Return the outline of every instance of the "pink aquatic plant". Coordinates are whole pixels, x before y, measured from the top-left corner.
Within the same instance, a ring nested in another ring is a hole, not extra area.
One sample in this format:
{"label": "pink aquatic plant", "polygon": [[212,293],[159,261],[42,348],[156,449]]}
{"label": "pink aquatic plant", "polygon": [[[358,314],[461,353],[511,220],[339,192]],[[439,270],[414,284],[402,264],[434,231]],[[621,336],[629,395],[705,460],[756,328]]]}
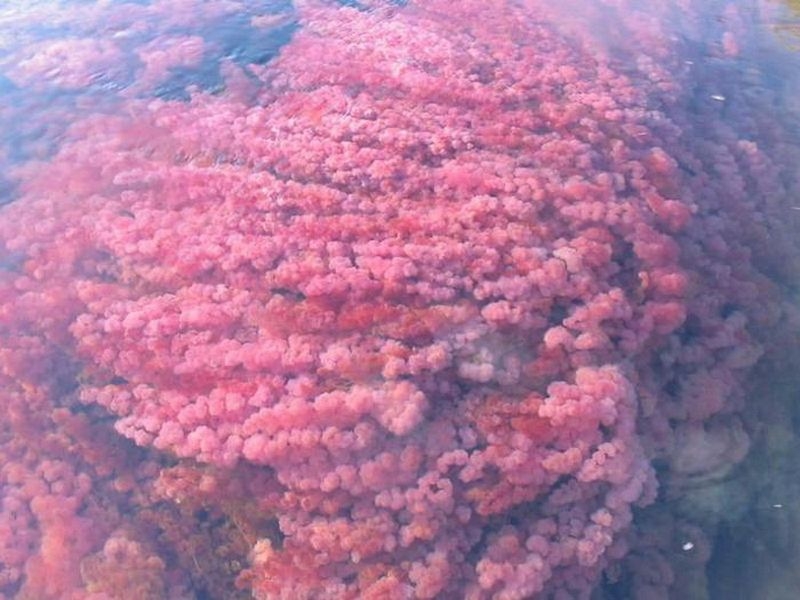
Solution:
{"label": "pink aquatic plant", "polygon": [[[659,492],[656,462],[675,483],[730,468],[746,454],[749,438],[744,413],[753,365],[776,360],[797,337],[797,320],[781,282],[800,275],[793,197],[797,198],[796,149],[788,144],[766,87],[759,96],[743,93],[735,61],[753,44],[746,20],[732,14],[711,44],[719,53],[699,56],[691,35],[708,3],[657,2],[646,16],[630,2],[598,2],[583,20],[569,20],[548,2],[410,1],[406,7],[371,1],[369,10],[310,0],[297,3],[300,29],[268,66],[222,63],[228,93],[192,88],[185,99],[154,99],[143,93],[178,65],[196,65],[205,43],[198,36],[172,42],[163,50],[142,49],[142,86],[120,93],[119,107],[73,122],[55,155],[17,167],[19,198],[0,212],[0,243],[6,258],[0,277],[0,402],[7,417],[0,430],[0,598],[195,598],[201,589],[215,597],[297,598],[585,598],[605,579],[622,581],[642,597],[676,588],[668,558],[647,547],[633,511],[652,503]],[[615,35],[603,39],[590,25],[612,22]],[[677,41],[669,32],[679,21],[689,37]]]}

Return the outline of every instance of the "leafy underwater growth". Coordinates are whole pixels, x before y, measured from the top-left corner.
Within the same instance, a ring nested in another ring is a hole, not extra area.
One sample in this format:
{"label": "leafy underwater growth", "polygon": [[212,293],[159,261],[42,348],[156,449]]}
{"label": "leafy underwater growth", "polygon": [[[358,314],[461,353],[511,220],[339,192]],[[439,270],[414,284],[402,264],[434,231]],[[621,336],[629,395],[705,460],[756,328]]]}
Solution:
{"label": "leafy underwater growth", "polygon": [[[751,42],[745,20],[730,10],[715,56],[703,58],[691,36],[677,41],[670,26],[692,27],[709,3],[656,3],[648,16],[624,2],[595,3],[583,20],[564,21],[550,2],[430,1],[356,7],[298,1],[299,29],[268,66],[224,63],[225,91],[190,90],[188,99],[153,99],[136,88],[120,95],[121,109],[82,118],[70,126],[55,156],[20,167],[20,198],[0,212],[0,242],[13,261],[0,275],[0,318],[3,425],[2,577],[0,588],[8,597],[105,598],[127,586],[146,598],[233,594],[231,581],[258,598],[585,598],[602,580],[625,579],[636,597],[675,588],[669,548],[650,547],[632,512],[657,498],[656,461],[674,485],[728,469],[746,454],[751,426],[742,419],[753,364],[774,359],[795,340],[797,320],[780,283],[800,274],[791,199],[797,196],[796,149],[788,145],[768,94],[740,94],[737,62]],[[596,23],[612,23],[616,47],[591,32]],[[150,53],[144,80],[160,69]],[[212,584],[204,565],[217,565]]]}

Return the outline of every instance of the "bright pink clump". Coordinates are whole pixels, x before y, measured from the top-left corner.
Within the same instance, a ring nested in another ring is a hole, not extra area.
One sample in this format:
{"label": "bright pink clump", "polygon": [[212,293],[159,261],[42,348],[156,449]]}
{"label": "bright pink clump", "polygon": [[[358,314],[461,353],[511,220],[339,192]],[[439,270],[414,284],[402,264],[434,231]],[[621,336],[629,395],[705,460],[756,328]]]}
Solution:
{"label": "bright pink clump", "polygon": [[[7,405],[19,413],[59,406],[112,416],[114,430],[144,449],[140,463],[109,465],[94,495],[120,494],[134,508],[165,498],[221,511],[241,529],[219,529],[249,546],[239,585],[259,598],[584,598],[627,552],[634,508],[652,503],[658,491],[654,459],[679,478],[730,466],[746,453],[747,437],[742,425],[743,383],[787,309],[779,277],[800,274],[800,256],[783,215],[798,183],[785,170],[793,160],[754,97],[731,102],[757,144],[723,118],[713,100],[695,96],[688,82],[704,78],[734,88],[712,65],[690,67],[688,50],[622,2],[599,3],[597,19],[614,19],[618,29],[638,32],[623,48],[604,48],[579,21],[564,29],[549,2],[424,1],[366,11],[314,2],[300,2],[301,28],[273,64],[256,72],[263,90],[250,104],[244,96],[193,92],[190,101],[125,100],[125,116],[101,115],[76,122],[55,158],[23,169],[22,198],[0,213],[0,242],[14,261],[0,279],[0,357]],[[42,516],[51,493],[85,503],[89,481],[78,474],[106,464],[76,448],[80,468],[65,466],[65,483],[44,474],[52,490],[20,495],[9,466],[3,473],[3,528],[19,514],[30,553],[3,546],[1,589],[18,589],[25,569],[43,568],[58,536],[74,540],[86,524],[73,509],[68,532],[53,532]],[[95,577],[116,569],[134,569],[154,594],[188,585],[148,542],[133,535],[116,512],[95,538],[72,543],[57,592],[89,585],[76,561],[85,555]],[[142,54],[154,82],[171,66],[199,61],[201,41],[189,38],[170,55]],[[726,30],[724,55],[746,52],[747,38]],[[630,72],[614,67],[617,51],[640,57]],[[233,487],[258,509],[230,505]],[[681,18],[667,1],[655,11]],[[632,576],[655,586],[644,567]]]}

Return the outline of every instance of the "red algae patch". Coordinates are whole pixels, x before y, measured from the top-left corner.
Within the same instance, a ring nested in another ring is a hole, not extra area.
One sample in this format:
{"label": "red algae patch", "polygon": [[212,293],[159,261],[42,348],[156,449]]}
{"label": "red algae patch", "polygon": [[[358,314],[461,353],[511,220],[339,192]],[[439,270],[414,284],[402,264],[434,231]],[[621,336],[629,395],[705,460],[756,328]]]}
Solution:
{"label": "red algae patch", "polygon": [[[0,211],[0,249],[16,259],[0,272],[0,400],[6,418],[0,430],[0,598],[237,598],[587,598],[602,582],[628,585],[631,597],[682,592],[671,550],[646,538],[689,525],[637,522],[633,512],[656,501],[661,481],[679,485],[726,473],[746,456],[754,429],[747,412],[753,366],[775,364],[797,340],[798,318],[784,283],[800,275],[795,216],[798,159],[768,95],[741,94],[734,63],[755,44],[746,19],[732,11],[710,57],[695,45],[696,21],[714,11],[703,2],[655,2],[647,16],[629,2],[596,2],[586,20],[567,21],[547,2],[369,2],[359,8],[309,0],[296,3],[297,32],[266,65],[222,64],[220,90],[187,87],[185,98],[154,97],[149,93],[179,69],[202,65],[207,39],[189,35],[142,47],[132,86],[119,94],[117,109],[74,120],[53,154],[17,166],[18,198]],[[53,85],[75,87],[96,64],[115,62],[113,45],[72,41],[66,47],[46,43],[14,72],[19,84],[38,79],[55,52],[84,52],[92,59],[68,63]],[[615,45],[599,38],[591,23],[613,22]],[[671,35],[678,24],[688,32],[684,40]]]}

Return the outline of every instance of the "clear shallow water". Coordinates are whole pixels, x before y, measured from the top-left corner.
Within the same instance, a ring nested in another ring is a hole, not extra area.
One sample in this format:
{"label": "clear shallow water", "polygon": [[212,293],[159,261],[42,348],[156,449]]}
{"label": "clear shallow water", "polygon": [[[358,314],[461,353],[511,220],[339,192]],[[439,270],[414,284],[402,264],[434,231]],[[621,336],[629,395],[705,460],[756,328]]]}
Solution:
{"label": "clear shallow water", "polygon": [[1,13],[2,174],[0,328],[3,397],[0,590],[6,597],[285,598],[409,597],[792,598],[796,589],[796,420],[798,227],[796,6],[777,3],[508,3],[493,11],[480,4],[184,2],[33,3]]}

